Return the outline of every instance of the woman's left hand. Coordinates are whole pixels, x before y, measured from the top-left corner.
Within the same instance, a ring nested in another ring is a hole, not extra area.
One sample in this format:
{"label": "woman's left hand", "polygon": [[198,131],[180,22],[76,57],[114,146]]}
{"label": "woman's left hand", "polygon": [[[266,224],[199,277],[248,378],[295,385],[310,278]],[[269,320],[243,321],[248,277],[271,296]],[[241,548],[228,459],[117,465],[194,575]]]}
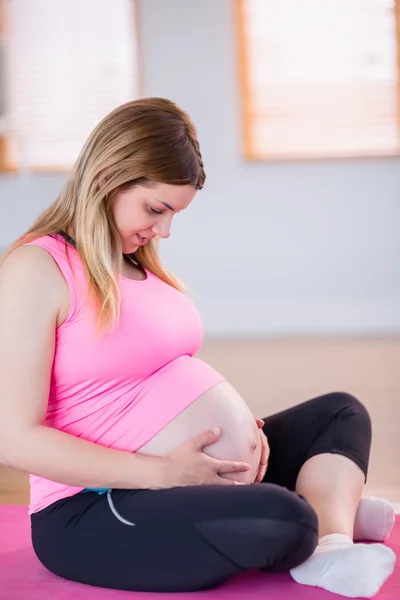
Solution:
{"label": "woman's left hand", "polygon": [[267,470],[270,451],[268,440],[266,436],[263,431],[262,427],[264,426],[264,421],[256,417],[255,418],[258,427],[262,446],[259,469],[256,477],[255,482],[258,483],[262,481],[265,475]]}

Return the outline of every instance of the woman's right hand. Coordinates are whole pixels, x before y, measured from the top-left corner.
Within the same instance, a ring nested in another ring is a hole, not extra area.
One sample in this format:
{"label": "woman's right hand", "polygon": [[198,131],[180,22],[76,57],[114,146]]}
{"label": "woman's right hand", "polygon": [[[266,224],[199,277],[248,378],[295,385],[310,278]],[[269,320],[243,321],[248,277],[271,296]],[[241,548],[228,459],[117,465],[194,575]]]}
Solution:
{"label": "woman's right hand", "polygon": [[241,473],[249,470],[251,466],[246,463],[235,461],[220,460],[210,457],[203,452],[203,448],[216,442],[220,435],[220,431],[217,427],[201,433],[180,445],[167,456],[168,465],[168,479],[171,487],[202,485],[244,485],[240,482],[220,476],[229,473]]}

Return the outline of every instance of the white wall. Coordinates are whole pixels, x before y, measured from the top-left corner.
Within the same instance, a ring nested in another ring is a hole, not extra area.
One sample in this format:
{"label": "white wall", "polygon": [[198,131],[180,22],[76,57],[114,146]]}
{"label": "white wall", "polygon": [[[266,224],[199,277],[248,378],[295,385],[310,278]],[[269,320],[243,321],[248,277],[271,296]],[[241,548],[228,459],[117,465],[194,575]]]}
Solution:
{"label": "white wall", "polygon": [[[186,280],[194,290],[208,335],[351,334],[391,334],[400,332],[400,238],[398,231],[400,220],[400,164],[398,159],[357,160],[308,163],[245,163],[240,153],[240,131],[233,0],[141,0],[140,19],[143,73],[143,95],[167,96],[189,111],[198,127],[208,178],[205,190],[200,192],[188,212],[177,216],[172,237],[161,246],[164,263]],[[11,242],[56,195],[65,178],[42,175],[19,181],[13,176],[0,177],[0,246]]]}

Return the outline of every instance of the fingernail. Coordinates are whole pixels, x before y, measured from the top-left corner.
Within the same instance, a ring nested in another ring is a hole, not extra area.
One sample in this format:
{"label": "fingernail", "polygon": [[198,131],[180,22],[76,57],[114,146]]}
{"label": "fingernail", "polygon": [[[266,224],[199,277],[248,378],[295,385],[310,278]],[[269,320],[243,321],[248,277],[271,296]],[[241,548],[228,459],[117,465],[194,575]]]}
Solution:
{"label": "fingernail", "polygon": [[217,427],[213,427],[212,429],[212,433],[216,435],[220,433],[220,429]]}

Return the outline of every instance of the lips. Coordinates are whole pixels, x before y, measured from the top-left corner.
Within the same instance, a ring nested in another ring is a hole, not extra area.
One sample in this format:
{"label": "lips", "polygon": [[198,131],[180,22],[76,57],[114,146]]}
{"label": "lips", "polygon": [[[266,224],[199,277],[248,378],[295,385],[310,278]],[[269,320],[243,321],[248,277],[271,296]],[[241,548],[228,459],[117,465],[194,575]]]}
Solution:
{"label": "lips", "polygon": [[139,234],[136,234],[137,237],[139,241],[140,245],[144,245],[147,241],[147,238],[145,238]]}

